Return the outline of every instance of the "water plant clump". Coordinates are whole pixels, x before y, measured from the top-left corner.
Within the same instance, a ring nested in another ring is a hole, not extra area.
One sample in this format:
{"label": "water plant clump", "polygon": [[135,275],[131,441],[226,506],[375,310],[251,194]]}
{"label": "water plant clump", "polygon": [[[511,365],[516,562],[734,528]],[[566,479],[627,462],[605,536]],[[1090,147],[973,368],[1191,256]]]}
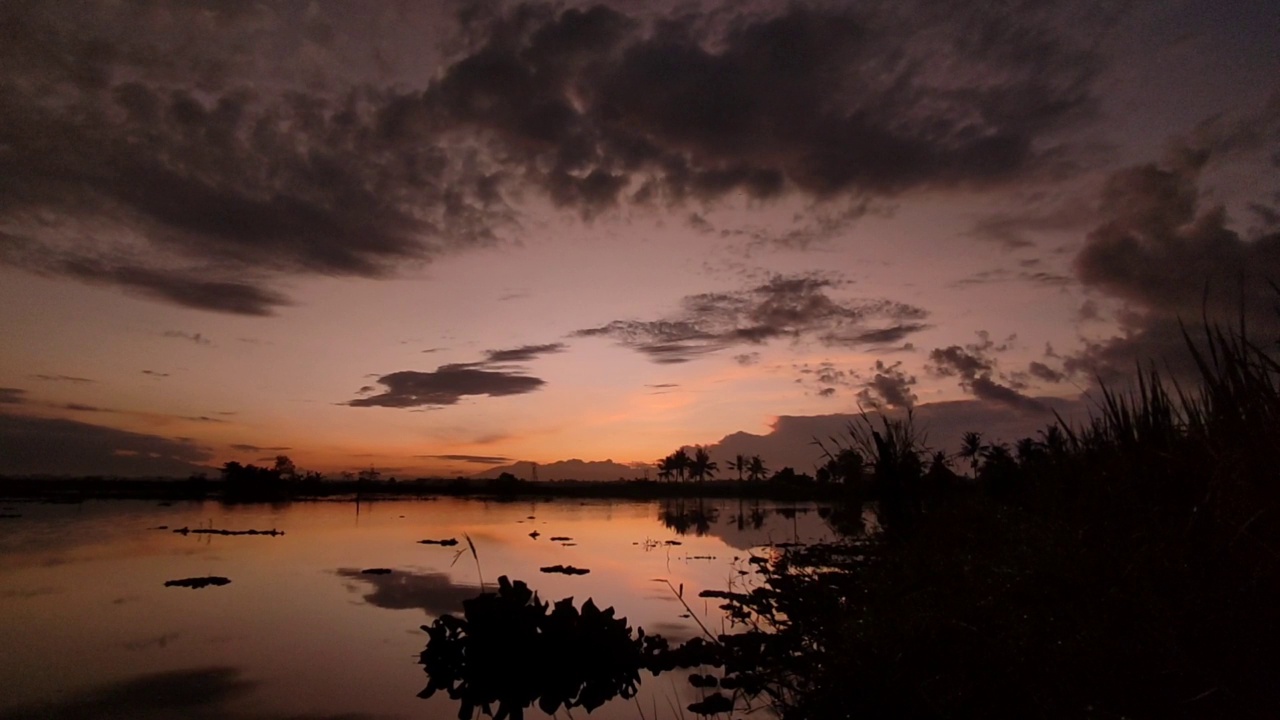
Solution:
{"label": "water plant clump", "polygon": [[471,718],[477,708],[498,720],[523,718],[524,710],[535,704],[548,715],[562,707],[592,710],[615,697],[631,698],[636,692],[643,663],[644,635],[634,635],[624,618],[616,618],[612,607],[601,611],[590,598],[578,610],[570,597],[552,605],[539,599],[524,582],[499,577],[497,593],[484,593],[463,603],[463,617],[446,615],[423,627],[430,639],[419,659],[430,680],[419,696],[427,698],[442,690],[460,703],[459,719]]}

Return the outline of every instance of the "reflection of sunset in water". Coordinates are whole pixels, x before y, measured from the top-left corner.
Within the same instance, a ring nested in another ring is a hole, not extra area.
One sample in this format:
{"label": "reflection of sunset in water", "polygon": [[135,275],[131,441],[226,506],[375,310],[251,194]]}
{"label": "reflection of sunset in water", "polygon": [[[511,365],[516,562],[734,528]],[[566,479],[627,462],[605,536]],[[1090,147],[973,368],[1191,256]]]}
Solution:
{"label": "reflection of sunset in water", "polygon": [[[92,502],[74,506],[25,505],[0,538],[0,644],[24,651],[0,656],[0,680],[8,690],[0,704],[0,715],[38,704],[51,717],[89,717],[106,706],[134,717],[261,717],[353,713],[384,717],[454,716],[448,698],[416,699],[425,679],[416,659],[427,639],[418,627],[451,610],[504,575],[525,581],[545,600],[592,598],[636,626],[680,641],[701,632],[663,579],[680,589],[700,620],[716,631],[729,628],[715,602],[695,597],[702,589],[724,589],[744,580],[750,553],[771,542],[813,541],[830,535],[816,507],[732,500],[505,502],[443,499],[366,503],[312,503],[272,507],[194,503],[163,507],[147,502]],[[663,676],[641,686],[646,708],[678,691],[681,699],[696,699],[697,690]],[[180,535],[171,531],[178,528],[283,529],[283,536]],[[197,590],[163,587],[168,579],[225,576],[231,584]],[[614,703],[592,717],[635,717],[631,703]],[[590,570],[579,576],[540,573],[537,568],[561,564]],[[457,546],[420,544],[421,539],[459,539]],[[392,571],[378,576],[360,572],[377,566]]]}

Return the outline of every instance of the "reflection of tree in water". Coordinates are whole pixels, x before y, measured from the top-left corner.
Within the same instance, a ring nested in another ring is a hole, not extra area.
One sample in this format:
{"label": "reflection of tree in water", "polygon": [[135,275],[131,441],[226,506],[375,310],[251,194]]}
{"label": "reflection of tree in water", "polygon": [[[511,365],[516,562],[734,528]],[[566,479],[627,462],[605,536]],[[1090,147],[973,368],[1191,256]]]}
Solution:
{"label": "reflection of tree in water", "polygon": [[704,499],[699,498],[691,502],[683,498],[662,500],[658,518],[665,526],[680,535],[686,535],[691,532],[699,537],[709,534],[711,525],[719,518],[719,508],[707,505]]}
{"label": "reflection of tree in water", "polygon": [[762,509],[759,500],[753,500],[749,512],[744,506],[745,504],[743,499],[739,498],[737,515],[733,518],[738,531],[744,531],[747,524],[749,524],[753,530],[760,530],[763,526],[769,514],[769,511]]}
{"label": "reflection of tree in water", "polygon": [[[419,696],[427,699],[442,691],[459,703],[459,720],[482,715],[500,720],[523,720],[524,710],[535,705],[553,717],[560,707],[592,710],[617,697],[629,700],[637,694],[642,669],[654,674],[701,666],[714,673],[689,675],[688,683],[702,692],[701,699],[684,707],[692,714],[703,716],[750,710],[757,700],[764,700],[779,717],[833,717],[837,715],[792,714],[799,690],[808,691],[822,658],[810,659],[825,639],[825,627],[815,634],[808,624],[789,620],[798,617],[845,617],[840,592],[831,592],[829,572],[863,560],[847,555],[850,548],[860,556],[864,548],[816,546],[781,554],[773,560],[753,558],[763,575],[761,584],[729,591],[704,589],[697,597],[727,601],[721,608],[739,632],[697,637],[675,647],[664,637],[628,627],[625,618],[615,618],[613,608],[601,610],[589,599],[577,610],[570,598],[551,604],[544,602],[522,582],[500,578],[498,591],[464,601],[464,617],[447,615],[424,627],[430,639],[419,660],[430,680]],[[673,591],[687,608],[683,586]],[[673,715],[686,718],[684,710],[672,707]]]}
{"label": "reflection of tree in water", "polygon": [[512,582],[501,576],[497,593],[486,593],[464,602],[464,617],[444,616],[424,628],[430,639],[419,659],[430,679],[419,697],[428,698],[441,690],[460,703],[459,719],[472,718],[477,710],[498,720],[521,720],[525,709],[535,704],[547,715],[581,706],[589,712],[615,697],[630,698],[636,694],[642,668],[657,672],[695,665],[708,658],[705,641],[690,642],[673,650],[663,638],[630,629],[625,618],[615,618],[613,608],[599,610],[589,598],[578,610],[569,597],[552,605],[542,601],[521,581]]}

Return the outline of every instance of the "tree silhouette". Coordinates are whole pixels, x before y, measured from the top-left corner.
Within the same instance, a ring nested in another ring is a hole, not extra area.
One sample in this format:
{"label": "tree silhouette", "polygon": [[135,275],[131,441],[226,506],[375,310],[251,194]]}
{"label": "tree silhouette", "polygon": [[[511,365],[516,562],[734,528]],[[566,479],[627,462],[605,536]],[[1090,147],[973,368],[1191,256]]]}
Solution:
{"label": "tree silhouette", "polygon": [[719,468],[717,463],[711,460],[709,454],[704,446],[696,446],[694,455],[689,467],[689,474],[700,482],[704,481],[708,477],[713,477]]}
{"label": "tree silhouette", "polygon": [[727,465],[728,469],[737,471],[739,483],[741,483],[744,478],[744,473],[747,469],[749,461],[747,457],[741,454],[736,454],[734,460],[728,462]]}
{"label": "tree silhouette", "polygon": [[976,478],[979,464],[987,447],[982,441],[982,435],[980,432],[968,431],[962,435],[961,446],[959,453],[959,457],[969,460],[974,477]]}
{"label": "tree silhouette", "polygon": [[671,480],[675,474],[675,468],[670,455],[657,461],[658,477],[661,480]]}
{"label": "tree silhouette", "polygon": [[298,473],[296,464],[286,455],[278,455],[275,459],[273,470],[282,478],[287,479],[293,479],[297,477]]}
{"label": "tree silhouette", "polygon": [[682,483],[686,478],[687,474],[690,469],[692,461],[684,448],[680,448],[670,456],[672,467],[678,478]]}
{"label": "tree silhouette", "polygon": [[768,475],[769,470],[764,464],[760,456],[755,455],[750,458],[747,468],[747,475],[750,482],[760,482]]}

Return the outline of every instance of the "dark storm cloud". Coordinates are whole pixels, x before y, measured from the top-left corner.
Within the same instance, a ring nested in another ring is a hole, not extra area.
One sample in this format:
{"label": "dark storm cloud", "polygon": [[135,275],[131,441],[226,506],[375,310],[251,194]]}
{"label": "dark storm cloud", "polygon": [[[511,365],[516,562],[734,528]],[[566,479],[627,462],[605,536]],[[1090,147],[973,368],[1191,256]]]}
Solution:
{"label": "dark storm cloud", "polygon": [[[932,374],[942,377],[958,377],[961,387],[978,399],[1004,405],[1014,409],[1033,411],[1045,410],[1045,406],[1041,401],[1025,395],[1013,387],[996,381],[992,376],[999,376],[998,363],[994,355],[1008,350],[1013,340],[1012,336],[999,345],[984,331],[979,331],[979,342],[962,346],[954,345],[943,348],[936,348],[930,352],[927,368]],[[1016,377],[1011,384],[1019,384]]]}
{"label": "dark storm cloud", "polygon": [[1098,60],[1075,47],[1048,11],[1026,2],[1018,9],[864,3],[856,7],[796,4],[774,12],[730,10],[645,21],[602,6],[558,11],[546,5],[526,4],[473,25],[473,48],[455,61],[424,95],[425,111],[456,129],[486,128],[555,201],[593,212],[619,201],[625,185],[640,201],[714,197],[737,191],[761,199],[795,188],[818,197],[844,192],[890,193],[924,185],[958,185],[1007,179],[1038,166],[1045,135],[1086,107]]}
{"label": "dark storm cloud", "polygon": [[[276,48],[263,46],[264,29],[287,22],[287,8],[230,16],[213,24],[197,4],[175,4],[158,13],[146,3],[85,6],[76,12],[42,3],[15,2],[0,10],[9,43],[0,52],[0,146],[0,261],[40,272],[129,288],[170,303],[220,312],[262,315],[287,302],[274,280],[287,274],[382,276],[398,263],[481,242],[501,215],[495,198],[480,199],[482,174],[460,166],[428,138],[392,144],[377,128],[394,95],[374,87],[283,89],[275,68],[262,65]],[[284,38],[284,27],[266,34]]]}
{"label": "dark storm cloud", "polygon": [[1039,379],[1052,383],[1061,382],[1065,379],[1064,374],[1054,369],[1043,363],[1036,361],[1031,361],[1028,368],[1028,372],[1033,376]]}
{"label": "dark storm cloud", "polygon": [[818,199],[999,183],[1038,172],[1058,153],[1053,134],[1086,110],[1099,61],[1067,33],[1085,37],[1098,19],[1076,17],[1068,24],[1037,3],[997,8],[880,2],[852,6],[795,4],[766,13],[735,7],[663,17],[535,3],[469,13],[456,49],[423,91],[361,84],[338,62],[298,72],[297,60],[332,42],[335,32],[289,6],[245,6],[238,12],[211,12],[201,3],[165,4],[163,13],[145,2],[69,6],[17,0],[0,8],[6,42],[0,54],[0,261],[41,273],[120,287],[163,302],[223,313],[266,316],[289,302],[279,280],[296,275],[383,277],[410,263],[494,242],[517,218],[508,201],[529,190],[588,217],[622,202],[662,205],[742,193],[757,200],[795,191]]}
{"label": "dark storm cloud", "polygon": [[840,300],[829,293],[844,283],[815,275],[774,276],[764,283],[748,290],[690,295],[682,299],[679,316],[655,321],[616,320],[602,326],[575,331],[576,337],[608,337],[663,364],[681,363],[734,346],[765,344],[773,340],[812,341],[828,346],[860,346],[893,341],[926,327],[921,321],[927,314],[923,309],[884,299]]}
{"label": "dark storm cloud", "polygon": [[[1270,339],[1280,333],[1280,321],[1275,310],[1278,296],[1270,283],[1280,280],[1280,232],[1246,239],[1230,227],[1223,206],[1202,207],[1197,185],[1203,168],[1212,158],[1212,149],[1178,146],[1167,163],[1129,167],[1111,175],[1102,192],[1103,223],[1093,230],[1074,261],[1075,274],[1085,286],[1126,303],[1117,317],[1122,334],[1110,339],[1091,343],[1065,361],[1066,370],[1109,381],[1131,373],[1136,364],[1154,362],[1182,377],[1193,371],[1179,320],[1187,322],[1196,338],[1201,318],[1234,324],[1242,317],[1255,337]],[[1280,151],[1280,133],[1273,146]]]}
{"label": "dark storm cloud", "polygon": [[443,455],[418,455],[414,457],[426,459],[440,459],[468,463],[488,465],[495,465],[513,462],[513,459],[501,456],[484,456],[460,454],[445,454]]}
{"label": "dark storm cloud", "polygon": [[213,457],[208,449],[191,442],[131,432],[69,420],[6,414],[0,414],[0,472],[14,475],[41,474],[63,475],[182,476],[208,469],[202,465]]}
{"label": "dark storm cloud", "polygon": [[859,401],[868,407],[880,409],[912,408],[918,399],[910,388],[917,383],[916,378],[907,374],[902,370],[900,361],[889,365],[878,359],[873,368],[874,375],[865,384],[863,388],[858,394]]}
{"label": "dark storm cloud", "polygon": [[552,343],[539,345],[528,345],[515,348],[500,350],[491,350],[486,352],[487,363],[495,363],[527,362],[543,355],[562,352],[566,347],[563,343]]}
{"label": "dark storm cloud", "polygon": [[432,372],[402,371],[380,376],[376,382],[385,388],[384,392],[367,397],[351,400],[345,404],[355,407],[382,407],[405,408],[428,406],[440,407],[454,405],[467,396],[485,396],[496,397],[532,393],[546,384],[541,378],[525,375],[518,371],[477,369],[471,364],[452,364],[441,366]]}

